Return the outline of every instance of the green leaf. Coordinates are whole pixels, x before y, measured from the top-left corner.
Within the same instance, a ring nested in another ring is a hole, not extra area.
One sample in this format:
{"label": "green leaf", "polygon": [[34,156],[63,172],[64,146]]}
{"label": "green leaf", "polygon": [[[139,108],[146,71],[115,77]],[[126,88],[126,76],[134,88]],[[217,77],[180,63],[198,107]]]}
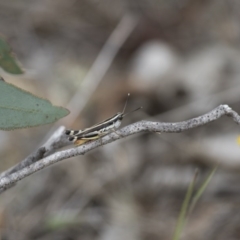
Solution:
{"label": "green leaf", "polygon": [[11,50],[10,46],[1,38],[0,39],[0,67],[6,71],[6,72],[14,74],[22,74],[23,72],[23,70],[19,67],[17,62],[12,53]]}
{"label": "green leaf", "polygon": [[54,106],[47,100],[38,97],[28,92],[14,86],[3,81],[0,81],[0,129],[5,130],[9,130],[36,126],[51,123],[56,121],[65,116],[69,114],[69,111],[65,108]]}

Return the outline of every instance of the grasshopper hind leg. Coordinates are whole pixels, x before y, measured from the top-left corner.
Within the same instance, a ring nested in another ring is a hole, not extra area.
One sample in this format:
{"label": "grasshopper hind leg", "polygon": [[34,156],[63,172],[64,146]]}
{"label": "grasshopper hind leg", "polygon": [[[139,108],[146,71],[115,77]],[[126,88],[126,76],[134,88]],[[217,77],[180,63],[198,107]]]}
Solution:
{"label": "grasshopper hind leg", "polygon": [[76,136],[71,136],[67,139],[71,142],[74,143],[75,146],[79,146],[83,144],[89,140],[81,139],[80,139]]}

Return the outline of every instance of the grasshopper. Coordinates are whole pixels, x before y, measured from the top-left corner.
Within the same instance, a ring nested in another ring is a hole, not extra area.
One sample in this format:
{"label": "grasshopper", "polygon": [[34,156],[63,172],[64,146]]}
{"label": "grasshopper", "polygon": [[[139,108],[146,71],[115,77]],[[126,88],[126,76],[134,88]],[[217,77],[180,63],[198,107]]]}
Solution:
{"label": "grasshopper", "polygon": [[130,112],[126,113],[125,112],[125,111],[130,94],[129,93],[122,112],[119,112],[110,118],[102,122],[92,126],[83,130],[66,130],[64,134],[69,135],[69,141],[73,142],[76,146],[81,145],[89,141],[99,139],[108,134],[112,132],[114,132],[119,135],[116,131],[117,128],[119,128],[124,117],[128,114],[136,111],[142,108],[143,107],[140,107]]}

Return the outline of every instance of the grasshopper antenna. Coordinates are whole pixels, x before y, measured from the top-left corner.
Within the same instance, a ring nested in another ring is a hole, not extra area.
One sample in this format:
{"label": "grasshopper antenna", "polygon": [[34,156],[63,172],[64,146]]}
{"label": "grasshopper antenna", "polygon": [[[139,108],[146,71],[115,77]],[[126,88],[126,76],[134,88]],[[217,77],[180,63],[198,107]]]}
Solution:
{"label": "grasshopper antenna", "polygon": [[123,117],[124,117],[129,114],[139,110],[143,108],[144,107],[138,107],[138,108],[132,111],[128,112],[124,114],[123,113]]}
{"label": "grasshopper antenna", "polygon": [[124,108],[122,112],[122,114],[124,114],[128,101],[130,94],[129,92],[125,103]]}

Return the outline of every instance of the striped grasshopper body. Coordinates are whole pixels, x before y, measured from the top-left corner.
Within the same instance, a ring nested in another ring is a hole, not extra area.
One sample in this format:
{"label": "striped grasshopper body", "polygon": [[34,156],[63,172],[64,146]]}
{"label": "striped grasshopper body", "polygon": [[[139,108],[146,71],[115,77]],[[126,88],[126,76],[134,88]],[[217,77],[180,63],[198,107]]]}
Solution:
{"label": "striped grasshopper body", "polygon": [[[116,129],[119,128],[124,117],[131,112],[125,114],[125,109],[127,104],[127,100],[126,102],[123,111],[116,114],[112,117],[104,121],[89,128],[87,128],[83,130],[66,130],[64,134],[69,135],[69,141],[73,142],[76,146],[81,145],[89,141],[98,139],[112,132],[116,132]],[[138,108],[133,111],[132,112],[139,110],[142,107]],[[128,96],[130,95],[129,93]]]}

